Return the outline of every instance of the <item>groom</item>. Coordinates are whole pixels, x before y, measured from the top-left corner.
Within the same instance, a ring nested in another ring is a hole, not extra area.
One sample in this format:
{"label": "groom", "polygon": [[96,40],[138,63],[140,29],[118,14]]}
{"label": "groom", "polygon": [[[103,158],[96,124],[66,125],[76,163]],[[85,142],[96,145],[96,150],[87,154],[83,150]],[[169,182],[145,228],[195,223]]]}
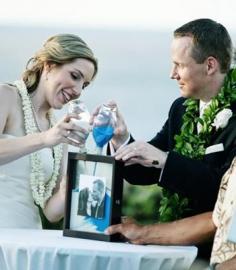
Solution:
{"label": "groom", "polygon": [[223,25],[209,19],[199,19],[190,22],[175,30],[171,50],[173,66],[171,73],[171,78],[176,80],[179,86],[182,97],[175,100],[170,109],[168,119],[159,133],[148,143],[135,141],[128,131],[121,115],[117,109],[117,126],[115,134],[112,140],[112,146],[116,152],[115,156],[117,160],[123,160],[126,164],[123,171],[124,178],[132,184],[147,185],[156,183],[165,188],[188,198],[190,211],[187,215],[193,215],[213,210],[222,176],[229,167],[236,153],[236,119],[235,115],[236,109],[236,70],[230,70],[232,54],[232,44],[229,34]]}
{"label": "groom", "polygon": [[[116,151],[116,159],[120,159],[126,162],[123,173],[125,179],[131,183],[145,185],[156,183],[161,186],[190,198],[191,215],[213,210],[222,176],[229,167],[236,153],[236,119],[235,115],[236,109],[236,71],[230,69],[232,54],[232,42],[226,29],[220,24],[209,19],[200,19],[190,22],[175,30],[171,50],[173,66],[171,73],[171,78],[176,80],[179,86],[182,97],[175,100],[170,109],[168,119],[159,133],[150,142],[134,142],[127,129],[122,117],[118,111],[117,132],[112,140],[112,144]],[[130,137],[129,144],[120,147]]]}

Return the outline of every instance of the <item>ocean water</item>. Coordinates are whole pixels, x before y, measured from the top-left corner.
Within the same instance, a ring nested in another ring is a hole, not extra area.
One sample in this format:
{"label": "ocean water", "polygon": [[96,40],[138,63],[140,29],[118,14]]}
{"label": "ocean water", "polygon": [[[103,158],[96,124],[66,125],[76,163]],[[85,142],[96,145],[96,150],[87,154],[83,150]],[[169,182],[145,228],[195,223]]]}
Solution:
{"label": "ocean water", "polygon": [[[96,80],[84,92],[81,97],[91,111],[98,105],[112,99],[117,101],[120,110],[124,117],[128,127],[135,138],[139,140],[146,140],[151,139],[162,126],[167,117],[169,108],[171,104],[179,95],[179,90],[176,82],[170,79],[169,76],[171,66],[170,53],[170,45],[172,38],[172,32],[125,30],[87,29],[77,27],[49,28],[10,26],[0,26],[1,37],[0,48],[0,82],[10,82],[20,77],[28,59],[40,48],[45,40],[50,36],[59,33],[72,33],[77,34],[85,40],[93,50],[99,62],[99,70]],[[58,113],[59,117],[65,113],[67,109],[67,108]]]}

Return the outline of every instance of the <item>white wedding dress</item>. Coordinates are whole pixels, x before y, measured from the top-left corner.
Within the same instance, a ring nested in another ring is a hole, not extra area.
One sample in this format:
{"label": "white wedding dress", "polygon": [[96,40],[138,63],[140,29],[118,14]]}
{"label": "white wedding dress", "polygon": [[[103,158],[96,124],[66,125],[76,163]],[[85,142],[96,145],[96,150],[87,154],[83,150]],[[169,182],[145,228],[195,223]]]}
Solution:
{"label": "white wedding dress", "polygon": [[[31,190],[30,183],[30,175],[31,169],[30,156],[28,155],[23,157],[9,163],[0,166],[0,228],[25,228],[38,229],[42,228],[42,226],[38,208],[34,203]],[[45,175],[45,179],[49,179],[51,177],[53,168],[53,160],[52,153],[51,149],[45,148],[39,151],[41,155]],[[2,134],[0,138],[15,138],[10,135]]]}

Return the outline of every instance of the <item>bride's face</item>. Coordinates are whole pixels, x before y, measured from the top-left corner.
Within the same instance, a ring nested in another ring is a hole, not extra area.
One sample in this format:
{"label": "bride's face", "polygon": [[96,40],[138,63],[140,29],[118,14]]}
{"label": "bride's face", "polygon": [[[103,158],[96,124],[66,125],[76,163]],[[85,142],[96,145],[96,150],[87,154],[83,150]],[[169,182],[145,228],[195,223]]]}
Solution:
{"label": "bride's face", "polygon": [[44,82],[45,96],[49,106],[55,109],[62,109],[63,105],[74,99],[79,98],[83,89],[90,83],[93,77],[95,70],[94,65],[90,60],[79,58],[67,64],[59,65],[48,65],[44,67],[43,75],[44,77]]}

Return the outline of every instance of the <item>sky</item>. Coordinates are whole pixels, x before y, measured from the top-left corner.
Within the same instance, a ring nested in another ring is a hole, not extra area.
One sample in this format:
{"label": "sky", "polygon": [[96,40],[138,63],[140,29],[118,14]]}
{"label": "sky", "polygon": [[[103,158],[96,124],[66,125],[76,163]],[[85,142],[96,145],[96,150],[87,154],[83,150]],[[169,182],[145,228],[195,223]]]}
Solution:
{"label": "sky", "polygon": [[236,4],[236,0],[197,0],[193,1],[189,0],[118,0],[68,0],[64,1],[58,0],[10,0],[6,1],[2,1],[0,11],[0,24],[35,25],[45,26],[74,25],[78,25],[93,28],[127,28],[150,29],[161,29],[166,30],[173,29],[186,22],[198,18],[208,17],[220,22],[233,32],[236,27],[236,22],[235,18]]}

